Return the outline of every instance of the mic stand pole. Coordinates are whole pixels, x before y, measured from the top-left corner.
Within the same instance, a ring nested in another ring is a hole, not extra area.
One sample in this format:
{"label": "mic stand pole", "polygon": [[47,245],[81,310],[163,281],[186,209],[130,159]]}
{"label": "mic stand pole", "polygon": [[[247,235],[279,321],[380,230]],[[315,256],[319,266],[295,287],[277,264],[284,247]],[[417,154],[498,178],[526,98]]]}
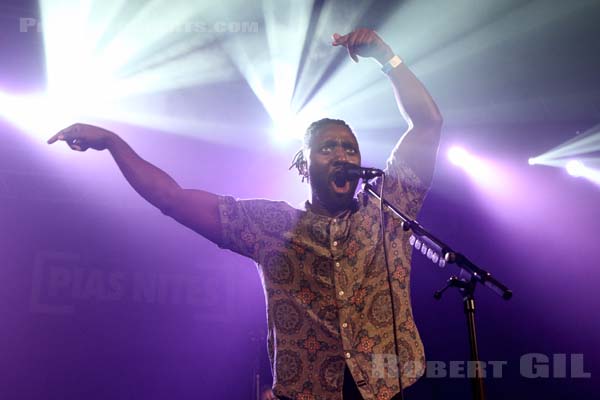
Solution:
{"label": "mic stand pole", "polygon": [[474,377],[468,376],[471,381],[473,400],[485,400],[484,384],[482,370],[478,352],[474,314],[475,306],[474,292],[477,282],[484,285],[506,300],[512,298],[512,292],[489,273],[472,262],[464,255],[456,251],[429,232],[416,221],[411,219],[386,200],[380,196],[369,182],[363,180],[363,196],[371,195],[380,202],[397,217],[401,219],[401,225],[404,231],[410,231],[429,249],[442,257],[445,263],[453,263],[467,273],[468,279],[460,279],[454,276],[449,279],[447,285],[441,290],[434,294],[435,299],[440,299],[443,292],[450,287],[457,287],[463,296],[464,309],[467,321],[468,335],[470,350],[470,361],[474,368]]}
{"label": "mic stand pole", "polygon": [[467,319],[467,326],[469,339],[470,355],[470,363],[467,367],[467,376],[471,381],[472,391],[474,399],[485,399],[483,376],[483,367],[479,360],[476,332],[475,319],[475,306],[474,291],[476,287],[476,281],[471,278],[467,280],[460,279],[453,275],[447,282],[446,286],[442,289],[435,292],[434,297],[436,300],[440,300],[444,291],[450,287],[458,288],[459,291],[463,296],[464,311]]}
{"label": "mic stand pole", "polygon": [[260,335],[257,335],[255,331],[249,331],[249,339],[253,346],[253,355],[252,380],[252,385],[253,393],[252,398],[256,400],[260,400],[261,392],[261,367],[259,346],[260,340]]}

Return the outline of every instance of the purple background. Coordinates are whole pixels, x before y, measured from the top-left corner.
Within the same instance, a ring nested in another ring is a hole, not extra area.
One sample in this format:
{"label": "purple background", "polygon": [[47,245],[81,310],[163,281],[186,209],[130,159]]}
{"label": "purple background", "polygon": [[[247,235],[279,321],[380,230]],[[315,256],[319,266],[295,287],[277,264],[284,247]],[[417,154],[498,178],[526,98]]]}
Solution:
{"label": "purple background", "polygon": [[[139,198],[128,186],[107,153],[67,153],[34,141],[4,120],[0,120],[0,399],[252,399],[252,368],[257,364],[266,382],[270,379],[266,354],[264,298],[253,263],[214,245],[166,217]],[[431,73],[424,80],[446,119],[434,183],[420,216],[420,222],[508,285],[515,293],[509,303],[479,287],[477,317],[481,359],[508,361],[503,378],[486,380],[489,399],[592,397],[600,389],[596,375],[600,372],[598,238],[600,230],[599,188],[586,180],[569,177],[562,169],[527,166],[527,159],[572,138],[600,121],[598,1],[517,38],[512,38]],[[238,118],[245,130],[239,133],[238,145],[232,146],[125,125],[112,125],[141,155],[171,173],[182,185],[240,197],[282,198],[296,205],[307,194],[294,173],[286,170],[295,148],[281,149],[269,143],[269,117],[241,77],[236,81],[178,93],[187,102],[203,104],[202,114],[214,120]],[[465,360],[468,354],[465,323],[460,296],[449,291],[439,303],[431,296],[455,270],[441,270],[415,254],[412,279],[415,316],[430,360]],[[0,9],[0,84],[4,90],[31,91],[45,85],[41,35],[18,33],[18,17],[37,14],[35,2],[4,1]],[[519,357],[527,353],[583,353],[591,379],[527,379],[519,375]],[[498,179],[496,191],[480,188],[445,159],[445,148],[462,143],[493,162],[506,181]],[[470,386],[464,379],[423,379],[406,392],[406,398],[467,398]],[[381,166],[401,129],[358,132],[359,138],[376,138],[363,147],[365,165]],[[374,12],[362,25],[377,27],[381,12]],[[498,105],[512,104],[504,113],[498,113]],[[527,108],[517,101],[527,99]]]}

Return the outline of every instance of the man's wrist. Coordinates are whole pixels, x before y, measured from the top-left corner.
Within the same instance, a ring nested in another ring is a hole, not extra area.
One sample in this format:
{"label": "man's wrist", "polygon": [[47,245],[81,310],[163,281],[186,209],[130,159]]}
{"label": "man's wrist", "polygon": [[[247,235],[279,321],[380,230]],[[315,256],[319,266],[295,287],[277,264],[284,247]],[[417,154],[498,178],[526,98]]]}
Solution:
{"label": "man's wrist", "polygon": [[381,69],[384,73],[388,74],[394,69],[404,62],[402,60],[398,55],[393,55],[388,61],[383,64]]}
{"label": "man's wrist", "polygon": [[379,55],[376,58],[380,65],[384,65],[395,55],[392,49],[388,46],[386,46],[386,49]]}
{"label": "man's wrist", "polygon": [[117,144],[120,138],[113,132],[106,130],[105,131],[105,136],[103,141],[105,148],[109,150],[113,150]]}

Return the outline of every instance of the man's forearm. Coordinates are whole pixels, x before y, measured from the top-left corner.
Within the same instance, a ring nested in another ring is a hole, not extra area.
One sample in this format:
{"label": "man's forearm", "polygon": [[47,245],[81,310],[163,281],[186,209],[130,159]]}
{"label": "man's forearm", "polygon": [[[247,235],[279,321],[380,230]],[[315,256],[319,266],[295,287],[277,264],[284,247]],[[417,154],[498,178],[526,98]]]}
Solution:
{"label": "man's forearm", "polygon": [[[443,119],[439,110],[433,99],[425,87],[403,62],[402,63],[389,71],[388,75],[392,84],[398,107],[402,115],[408,124],[408,129],[398,142],[393,152],[393,156],[410,166],[425,186],[429,186],[432,179]],[[382,64],[387,62],[394,54],[390,51],[384,56],[389,58],[382,62],[381,57],[377,59]]]}
{"label": "man's forearm", "polygon": [[430,125],[441,125],[442,117],[437,106],[428,91],[424,86],[406,65],[403,63],[390,71],[388,75],[393,87],[396,99],[399,109],[409,126]]}
{"label": "man's forearm", "polygon": [[170,208],[174,194],[181,189],[175,180],[163,171],[140,157],[123,139],[116,135],[111,135],[108,139],[107,147],[126,179],[134,189],[138,193],[145,199],[164,213]]}

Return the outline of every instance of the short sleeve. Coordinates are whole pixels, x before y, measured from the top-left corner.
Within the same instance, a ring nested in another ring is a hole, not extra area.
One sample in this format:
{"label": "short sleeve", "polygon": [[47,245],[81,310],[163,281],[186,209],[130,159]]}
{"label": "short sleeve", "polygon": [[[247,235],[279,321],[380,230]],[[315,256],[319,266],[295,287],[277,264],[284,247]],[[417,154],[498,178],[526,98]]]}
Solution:
{"label": "short sleeve", "polygon": [[[420,210],[428,190],[428,187],[424,185],[422,181],[407,164],[400,160],[393,154],[387,161],[385,171],[386,175],[385,180],[385,188],[384,197],[397,207],[411,219],[416,219],[417,215]],[[380,190],[381,179],[378,179],[375,186],[378,191]]]}
{"label": "short sleeve", "polygon": [[250,258],[258,262],[261,253],[264,248],[273,246],[275,242],[282,242],[292,228],[296,210],[285,202],[277,202],[261,199],[238,200],[228,196],[220,196],[218,201],[222,238],[218,246]]}

